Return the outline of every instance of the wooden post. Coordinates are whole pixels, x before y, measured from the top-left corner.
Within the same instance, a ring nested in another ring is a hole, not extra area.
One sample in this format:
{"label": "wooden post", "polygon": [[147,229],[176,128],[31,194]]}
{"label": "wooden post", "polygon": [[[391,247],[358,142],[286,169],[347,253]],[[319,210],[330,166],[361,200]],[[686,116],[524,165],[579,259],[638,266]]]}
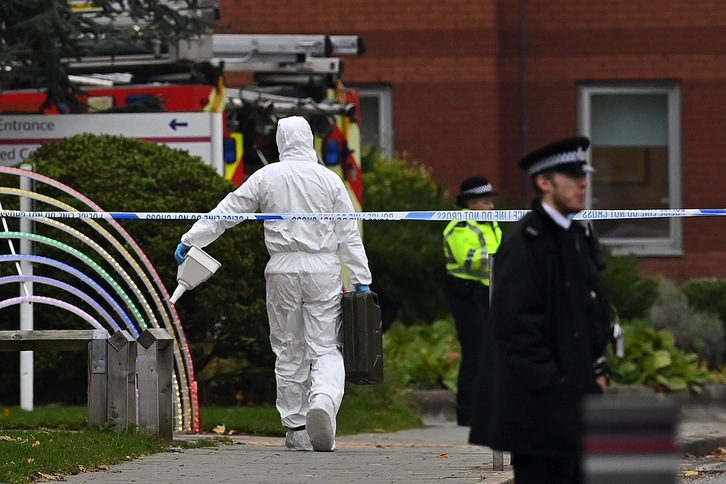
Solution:
{"label": "wooden post", "polygon": [[503,471],[504,469],[504,456],[503,451],[495,450],[493,448],[493,470],[496,471]]}
{"label": "wooden post", "polygon": [[136,377],[136,341],[127,331],[123,330],[115,333],[108,341],[108,389],[107,422],[119,432],[125,431],[129,424],[137,424]]}
{"label": "wooden post", "polygon": [[171,440],[173,436],[173,390],[172,385],[173,363],[173,347],[171,335],[164,329],[152,328],[143,332],[139,338],[137,347],[138,357],[137,363],[138,383],[138,422],[140,429],[147,431],[160,437]]}
{"label": "wooden post", "polygon": [[99,340],[94,340],[88,343],[88,384],[87,407],[87,421],[89,426],[103,426],[107,421],[107,412],[108,402],[107,387],[108,381],[107,376],[108,350],[107,335],[105,339]]}
{"label": "wooden post", "polygon": [[[495,254],[488,254],[489,280],[489,297],[490,299],[489,302],[491,306],[491,301],[493,290],[494,268]],[[503,451],[495,450],[493,448],[493,471],[504,471],[504,456]],[[489,324],[488,320],[486,324]]]}

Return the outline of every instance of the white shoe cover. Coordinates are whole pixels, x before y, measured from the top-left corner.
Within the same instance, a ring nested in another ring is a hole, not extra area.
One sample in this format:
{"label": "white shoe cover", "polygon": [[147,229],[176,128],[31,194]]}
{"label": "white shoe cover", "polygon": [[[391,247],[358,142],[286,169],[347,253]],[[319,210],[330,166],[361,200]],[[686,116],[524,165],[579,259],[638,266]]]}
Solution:
{"label": "white shoe cover", "polygon": [[298,451],[312,451],[313,447],[311,444],[310,438],[306,430],[288,430],[286,434],[285,445],[288,449]]}
{"label": "white shoe cover", "polygon": [[332,419],[326,410],[322,408],[317,407],[309,409],[306,419],[306,428],[314,451],[323,452],[329,452],[335,450],[335,437],[333,429]]}

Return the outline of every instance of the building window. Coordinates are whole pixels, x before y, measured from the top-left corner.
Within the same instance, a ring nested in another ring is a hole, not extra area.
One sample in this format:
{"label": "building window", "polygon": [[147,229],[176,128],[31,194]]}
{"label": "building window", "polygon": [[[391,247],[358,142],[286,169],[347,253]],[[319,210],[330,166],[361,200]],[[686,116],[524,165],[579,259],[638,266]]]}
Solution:
{"label": "building window", "polygon": [[[680,153],[680,100],[678,84],[607,85],[581,85],[578,92],[580,132],[591,139],[591,162],[596,171],[592,175],[587,204],[588,208],[608,210],[665,208],[670,209],[681,208]],[[623,219],[596,221],[595,227],[603,243],[610,247],[614,254],[657,255],[682,255],[682,224],[680,218],[659,218],[655,219]]]}
{"label": "building window", "polygon": [[359,85],[353,86],[360,92],[360,112],[358,116],[361,135],[361,145],[364,151],[372,147],[380,149],[381,154],[388,158],[393,158],[393,121],[391,88],[387,86],[373,85]]}

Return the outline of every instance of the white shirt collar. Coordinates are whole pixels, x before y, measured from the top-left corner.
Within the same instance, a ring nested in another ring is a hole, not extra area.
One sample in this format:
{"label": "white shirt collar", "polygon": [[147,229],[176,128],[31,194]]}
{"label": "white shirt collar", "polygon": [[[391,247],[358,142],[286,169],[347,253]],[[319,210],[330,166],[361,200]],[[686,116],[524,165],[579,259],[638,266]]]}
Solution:
{"label": "white shirt collar", "polygon": [[546,203],[542,201],[541,203],[544,209],[556,223],[562,227],[566,230],[571,226],[572,220],[564,215],[554,208]]}

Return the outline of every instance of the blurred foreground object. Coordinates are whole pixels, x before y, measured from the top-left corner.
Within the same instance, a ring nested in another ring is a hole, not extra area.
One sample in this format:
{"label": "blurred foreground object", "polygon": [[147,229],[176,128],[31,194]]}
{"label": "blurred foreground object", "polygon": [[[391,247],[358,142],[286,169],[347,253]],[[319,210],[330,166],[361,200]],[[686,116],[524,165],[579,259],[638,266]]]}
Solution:
{"label": "blurred foreground object", "polygon": [[623,484],[627,483],[650,484],[676,484],[679,458],[676,436],[679,413],[679,406],[671,401],[654,397],[628,397],[605,395],[587,398],[584,403],[585,434],[584,439],[584,460],[583,467],[584,481],[588,484]]}

